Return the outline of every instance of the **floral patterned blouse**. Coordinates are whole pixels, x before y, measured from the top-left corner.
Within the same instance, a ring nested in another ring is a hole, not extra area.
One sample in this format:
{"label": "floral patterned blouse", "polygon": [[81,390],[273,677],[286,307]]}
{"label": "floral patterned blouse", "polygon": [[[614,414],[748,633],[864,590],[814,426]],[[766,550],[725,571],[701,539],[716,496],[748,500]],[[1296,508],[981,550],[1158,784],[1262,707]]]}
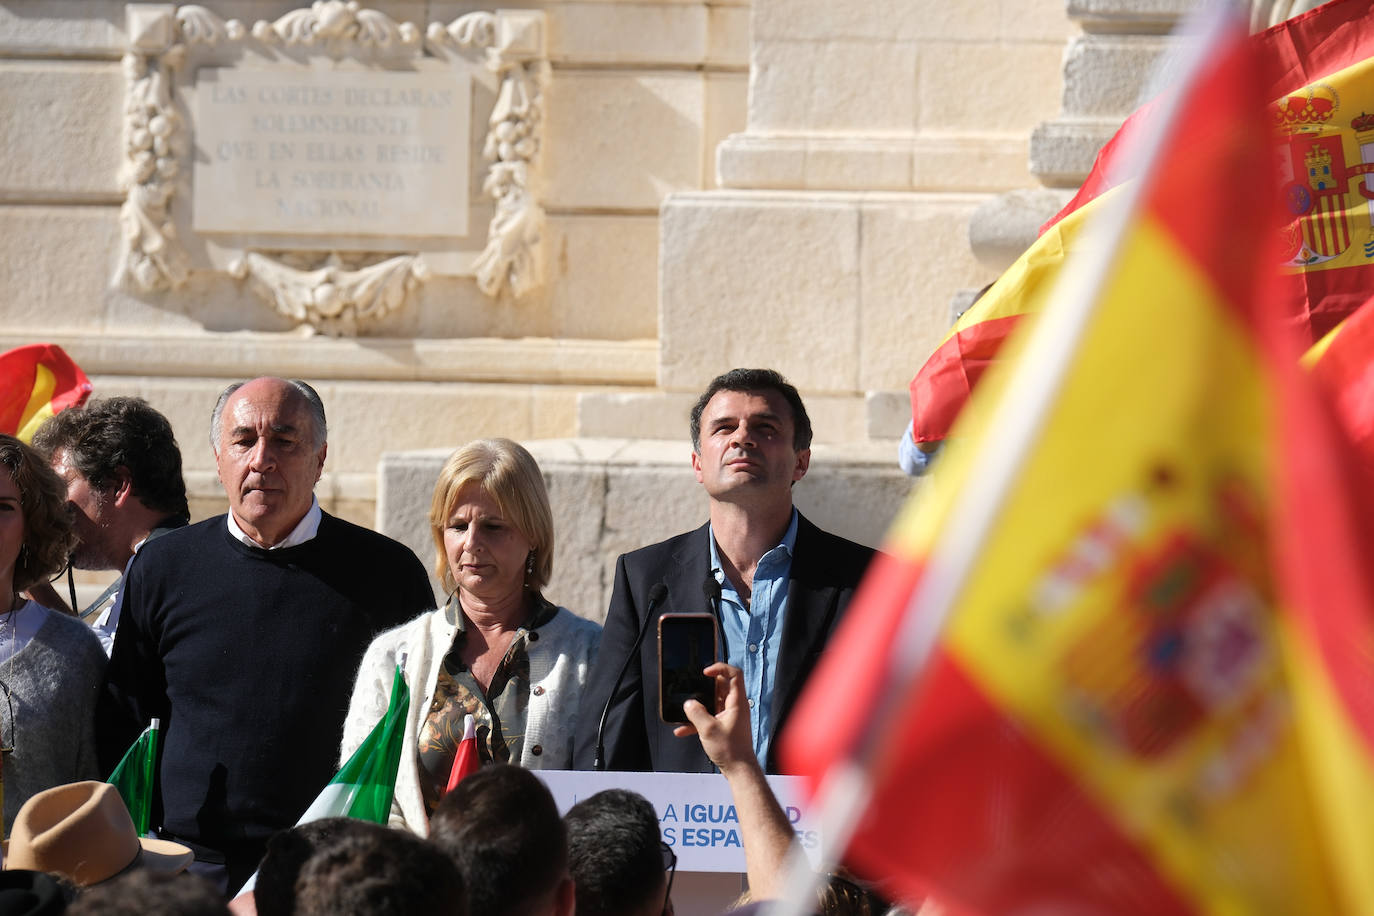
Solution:
{"label": "floral patterned blouse", "polygon": [[[518,629],[485,692],[461,658],[469,623],[460,606],[456,615],[457,631],[439,672],[434,695],[420,732],[417,745],[421,790],[427,813],[432,813],[446,789],[457,747],[462,738],[466,713],[474,716],[479,757],[482,763],[520,761],[530,689],[528,643],[539,639],[538,629],[555,617],[558,607],[536,594],[536,608],[530,619]],[[456,594],[449,602],[458,602]]]}

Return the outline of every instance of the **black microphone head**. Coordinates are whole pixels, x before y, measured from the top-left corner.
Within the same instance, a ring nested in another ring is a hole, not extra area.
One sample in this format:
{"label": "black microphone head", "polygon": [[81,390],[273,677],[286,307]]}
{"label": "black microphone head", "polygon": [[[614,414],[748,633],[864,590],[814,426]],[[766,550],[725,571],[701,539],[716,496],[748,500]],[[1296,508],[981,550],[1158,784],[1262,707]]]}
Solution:
{"label": "black microphone head", "polygon": [[661,581],[654,584],[649,591],[648,596],[648,604],[652,605],[660,603],[666,599],[668,592],[667,586]]}
{"label": "black microphone head", "polygon": [[722,588],[720,583],[713,574],[708,573],[702,584],[703,593],[708,602],[713,603],[719,601],[721,597]]}

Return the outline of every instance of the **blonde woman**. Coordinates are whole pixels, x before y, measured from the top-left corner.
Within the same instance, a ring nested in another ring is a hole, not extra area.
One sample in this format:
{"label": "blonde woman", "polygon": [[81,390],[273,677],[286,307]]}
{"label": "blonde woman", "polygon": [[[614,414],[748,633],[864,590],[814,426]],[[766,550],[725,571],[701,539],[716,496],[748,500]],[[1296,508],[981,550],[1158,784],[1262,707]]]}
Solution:
{"label": "blonde woman", "polygon": [[466,714],[475,716],[481,762],[508,762],[535,769],[570,768],[578,700],[597,650],[601,627],[549,602],[541,593],[551,574],[554,539],[551,510],[539,465],[523,447],[507,439],[477,440],[459,449],[444,463],[434,492],[429,519],[436,552],[436,571],[451,594],[443,607],[377,637],[363,658],[345,726],[340,760],[351,755],[386,710],[396,663],[402,658],[411,701],[391,821],[426,836],[428,817],[445,790]]}

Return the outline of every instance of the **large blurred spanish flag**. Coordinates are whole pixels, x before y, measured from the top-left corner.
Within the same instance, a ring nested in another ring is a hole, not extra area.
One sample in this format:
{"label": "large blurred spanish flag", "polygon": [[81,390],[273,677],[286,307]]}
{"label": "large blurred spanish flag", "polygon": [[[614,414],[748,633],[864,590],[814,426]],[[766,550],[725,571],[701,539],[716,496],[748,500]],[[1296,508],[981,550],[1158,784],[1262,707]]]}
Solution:
{"label": "large blurred spanish flag", "polygon": [[1367,466],[1374,467],[1374,297],[1331,331],[1304,355],[1303,363],[1310,368],[1324,395],[1331,403],[1348,436],[1359,452]]}
{"label": "large blurred spanish flag", "polygon": [[22,346],[0,354],[0,432],[16,436],[27,443],[44,421],[63,409],[84,404],[93,389],[90,381],[76,363],[57,345],[40,343]]}
{"label": "large blurred spanish flag", "polygon": [[[1278,133],[1279,184],[1286,221],[1284,271],[1275,281],[1287,319],[1312,344],[1364,303],[1374,285],[1374,59],[1374,0],[1333,0],[1315,10],[1279,24],[1248,39],[1264,68],[1258,76]],[[913,378],[910,386],[915,438],[919,443],[943,440],[983,372],[996,360],[1000,347],[1020,317],[1037,311],[1026,287],[1052,282],[1086,208],[1103,194],[1135,176],[1125,153],[1136,133],[1149,132],[1164,100],[1159,98],[1132,115],[1099,154],[1090,175],[1069,204],[1042,228],[1042,236],[956,324]]]}
{"label": "large blurred spanish flag", "polygon": [[837,785],[869,789],[846,861],[910,899],[932,893],[957,913],[1374,913],[1374,636],[1369,487],[1298,364],[1299,345],[1272,294],[1280,251],[1269,132],[1258,65],[1238,28],[1215,41],[1173,107],[1155,123],[1162,146],[1130,191],[1100,199],[1103,214],[1082,230],[1098,248],[1069,262],[1067,285],[1035,293],[1045,313],[980,389],[959,426],[944,469],[903,512],[782,736],[785,769],[808,776],[827,814],[836,812]]}

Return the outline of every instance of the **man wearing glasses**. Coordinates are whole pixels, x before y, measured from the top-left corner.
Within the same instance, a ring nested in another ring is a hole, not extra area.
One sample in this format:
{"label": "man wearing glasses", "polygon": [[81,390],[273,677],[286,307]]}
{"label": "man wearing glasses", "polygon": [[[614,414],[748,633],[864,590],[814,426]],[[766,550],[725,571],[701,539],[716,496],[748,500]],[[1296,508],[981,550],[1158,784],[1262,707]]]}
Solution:
{"label": "man wearing glasses", "polygon": [[577,916],[670,916],[674,913],[670,892],[677,862],[674,851],[661,839],[658,816],[648,800],[634,792],[618,789],[601,791],[573,806],[563,818],[568,834],[569,870],[575,883]]}

